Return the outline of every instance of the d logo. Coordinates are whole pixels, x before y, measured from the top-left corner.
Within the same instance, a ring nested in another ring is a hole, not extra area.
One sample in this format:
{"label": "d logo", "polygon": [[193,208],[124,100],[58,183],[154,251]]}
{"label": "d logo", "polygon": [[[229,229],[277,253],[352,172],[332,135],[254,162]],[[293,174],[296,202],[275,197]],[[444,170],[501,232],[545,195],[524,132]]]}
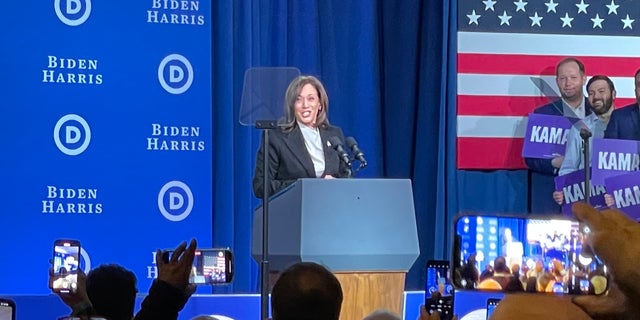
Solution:
{"label": "d logo", "polygon": [[168,220],[175,222],[184,220],[192,212],[194,201],[194,197],[189,187],[184,183],[180,181],[170,181],[162,187],[158,195],[158,207],[163,216]]}
{"label": "d logo", "polygon": [[91,10],[91,0],[54,0],[54,7],[56,14],[61,21],[66,24],[70,26],[76,26],[80,25],[85,22],[88,18],[90,14]]}
{"label": "d logo", "polygon": [[193,82],[194,74],[193,69],[189,61],[184,56],[177,54],[171,54],[164,58],[161,62],[158,69],[158,78],[161,85],[166,91],[172,94],[181,94],[187,91]]}
{"label": "d logo", "polygon": [[[56,146],[64,153],[72,156],[79,155],[87,149],[91,139],[91,131],[87,122],[80,116],[73,114],[68,114],[59,119],[55,126],[53,135]],[[64,126],[63,137],[61,140],[61,130]]]}

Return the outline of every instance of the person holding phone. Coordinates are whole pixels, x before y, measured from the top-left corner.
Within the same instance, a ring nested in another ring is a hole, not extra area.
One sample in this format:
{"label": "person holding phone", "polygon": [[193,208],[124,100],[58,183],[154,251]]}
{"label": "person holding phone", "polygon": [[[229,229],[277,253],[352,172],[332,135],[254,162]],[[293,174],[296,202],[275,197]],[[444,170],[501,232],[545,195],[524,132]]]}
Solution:
{"label": "person holding phone", "polygon": [[495,320],[518,319],[574,319],[578,320],[587,319],[640,319],[640,307],[636,302],[640,296],[640,270],[635,262],[640,261],[640,225],[621,211],[614,209],[599,211],[591,206],[584,203],[575,203],[573,207],[574,216],[587,227],[585,241],[608,267],[613,279],[610,283],[607,293],[599,296],[589,295],[571,297],[567,296],[529,295],[507,295],[496,309],[491,319]]}
{"label": "person holding phone", "polygon": [[77,279],[80,251],[80,243],[78,240],[66,239],[58,239],[54,241],[53,254],[53,268],[51,276],[54,279],[49,283],[49,287],[55,292],[74,292],[77,288]]}
{"label": "person holding phone", "polygon": [[[442,318],[439,312],[437,311],[430,313],[427,309],[425,305],[421,305],[420,310],[420,315],[418,319],[419,320],[441,320]],[[452,320],[458,320],[458,317],[454,314],[451,319]]]}
{"label": "person holding phone", "polygon": [[[133,317],[134,308],[137,291],[135,274],[119,265],[102,265],[85,275],[82,270],[78,270],[77,290],[69,292],[56,292],[63,302],[72,308],[72,317],[78,317],[84,319],[94,316],[102,316],[112,320],[174,320],[178,318],[178,313],[184,306],[188,299],[195,290],[195,286],[189,286],[189,279],[196,248],[196,239],[190,241],[188,248],[186,242],[181,243],[173,252],[167,261],[157,258],[158,276],[153,283],[147,296],[142,303],[140,311]],[[49,282],[53,281],[53,268],[50,268],[50,275]],[[163,257],[163,250],[158,250],[156,257]]]}

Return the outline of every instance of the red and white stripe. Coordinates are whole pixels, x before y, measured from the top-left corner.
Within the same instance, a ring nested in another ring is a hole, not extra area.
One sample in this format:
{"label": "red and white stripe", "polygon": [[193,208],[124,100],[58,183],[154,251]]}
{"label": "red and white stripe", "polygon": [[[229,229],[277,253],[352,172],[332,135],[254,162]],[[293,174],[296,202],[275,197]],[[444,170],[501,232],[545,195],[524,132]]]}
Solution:
{"label": "red and white stripe", "polygon": [[636,57],[640,46],[640,37],[585,36],[569,35],[458,32],[457,87],[457,169],[518,169],[525,168],[521,153],[527,116],[537,107],[556,99],[558,90],[555,80],[555,64],[566,56],[575,56],[584,62],[587,75],[603,74],[609,76],[614,83],[617,93],[615,105],[619,107],[635,102],[634,83],[633,75],[640,66],[640,58]]}

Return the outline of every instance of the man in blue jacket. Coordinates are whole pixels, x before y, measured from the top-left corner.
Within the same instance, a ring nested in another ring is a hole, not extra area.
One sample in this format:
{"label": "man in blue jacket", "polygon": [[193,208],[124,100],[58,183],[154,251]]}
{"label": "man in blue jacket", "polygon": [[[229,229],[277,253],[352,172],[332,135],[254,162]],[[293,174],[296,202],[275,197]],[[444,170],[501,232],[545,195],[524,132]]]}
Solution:
{"label": "man in blue jacket", "polygon": [[[586,77],[584,64],[579,60],[570,56],[560,61],[556,67],[556,82],[562,98],[550,103],[534,109],[534,113],[561,116],[582,119],[591,113],[591,107],[584,94],[583,88],[586,82]],[[531,171],[530,188],[530,209],[532,213],[548,214],[549,213],[560,213],[560,206],[549,196],[555,190],[554,179],[564,159],[563,155],[550,159],[525,158],[525,162]]]}
{"label": "man in blue jacket", "polygon": [[612,139],[640,140],[640,109],[639,105],[640,101],[640,69],[638,69],[635,74],[634,78],[635,88],[636,103],[614,110],[612,114],[608,125],[605,132],[605,138]]}

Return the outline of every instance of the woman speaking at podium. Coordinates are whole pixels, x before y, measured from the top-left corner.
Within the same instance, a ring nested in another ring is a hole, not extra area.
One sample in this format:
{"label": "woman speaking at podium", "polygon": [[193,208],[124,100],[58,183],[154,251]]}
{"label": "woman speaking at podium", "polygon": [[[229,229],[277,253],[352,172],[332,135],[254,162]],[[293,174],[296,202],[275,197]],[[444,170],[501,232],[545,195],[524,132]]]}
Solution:
{"label": "woman speaking at podium", "polygon": [[[342,130],[338,127],[330,125],[328,119],[328,96],[323,85],[315,76],[298,76],[289,84],[285,96],[285,116],[288,122],[269,132],[268,155],[267,164],[268,194],[271,196],[301,178],[331,178],[348,177],[350,169],[339,153],[333,148],[337,148],[336,143],[343,144],[344,136]],[[256,197],[263,198],[263,158],[264,151],[262,142],[257,157],[253,180],[253,190]]]}

